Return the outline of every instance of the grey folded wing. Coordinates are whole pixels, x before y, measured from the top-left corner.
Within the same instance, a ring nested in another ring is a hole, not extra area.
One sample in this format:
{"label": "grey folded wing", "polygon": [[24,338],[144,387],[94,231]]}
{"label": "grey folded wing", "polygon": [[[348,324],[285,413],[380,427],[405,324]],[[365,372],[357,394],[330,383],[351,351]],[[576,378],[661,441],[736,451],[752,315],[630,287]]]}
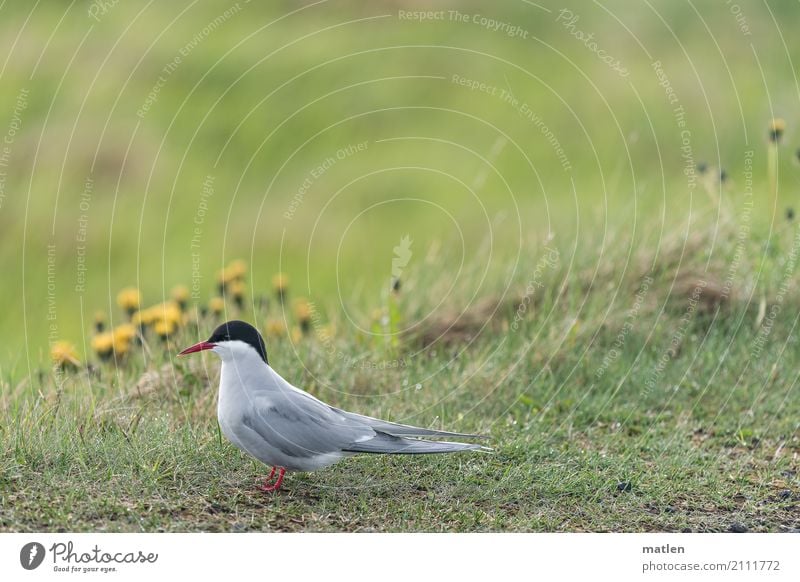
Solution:
{"label": "grey folded wing", "polygon": [[334,408],[335,411],[351,419],[367,425],[376,430],[394,436],[436,437],[475,438],[484,439],[489,437],[481,435],[444,431],[419,427],[391,422]]}
{"label": "grey folded wing", "polygon": [[271,393],[268,398],[264,397],[254,399],[251,412],[245,413],[242,419],[242,424],[257,434],[263,440],[286,455],[297,458],[305,458],[348,450],[353,444],[368,440],[374,437],[376,433],[371,427],[356,419],[351,418],[315,399],[298,392]]}

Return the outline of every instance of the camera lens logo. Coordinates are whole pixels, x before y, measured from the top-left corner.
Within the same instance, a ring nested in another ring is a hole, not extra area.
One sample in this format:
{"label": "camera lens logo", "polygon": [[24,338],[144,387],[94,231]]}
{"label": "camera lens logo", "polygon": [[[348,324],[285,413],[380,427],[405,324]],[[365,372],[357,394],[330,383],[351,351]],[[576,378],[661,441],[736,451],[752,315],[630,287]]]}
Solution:
{"label": "camera lens logo", "polygon": [[33,570],[40,566],[45,557],[45,549],[43,545],[37,542],[30,542],[23,546],[20,552],[20,562],[23,568],[27,570]]}

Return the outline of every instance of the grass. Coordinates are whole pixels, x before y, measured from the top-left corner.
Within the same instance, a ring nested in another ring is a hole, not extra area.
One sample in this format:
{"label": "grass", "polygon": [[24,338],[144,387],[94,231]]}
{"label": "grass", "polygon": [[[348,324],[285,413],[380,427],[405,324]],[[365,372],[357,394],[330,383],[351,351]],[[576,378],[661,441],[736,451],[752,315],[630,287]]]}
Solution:
{"label": "grass", "polygon": [[[497,313],[474,319],[470,310],[485,309],[486,301],[471,303],[462,289],[462,319],[474,322],[471,336],[464,328],[424,346],[425,329],[443,324],[432,320],[393,342],[381,334],[337,332],[330,343],[314,332],[294,343],[286,337],[268,339],[269,360],[286,378],[336,406],[401,421],[488,434],[495,452],[425,457],[355,457],[317,473],[288,475],[282,493],[267,496],[255,487],[266,470],[221,438],[215,416],[218,363],[213,357],[174,359],[175,348],[207,334],[214,322],[202,321],[200,331],[184,329],[167,350],[152,344],[152,361],[141,352],[125,361],[63,375],[58,383],[48,372],[4,390],[0,461],[0,529],[10,531],[769,531],[798,530],[800,428],[797,386],[800,352],[795,347],[796,299],[777,297],[783,282],[793,288],[798,279],[789,250],[800,230],[790,224],[773,239],[774,259],[758,255],[763,245],[749,241],[730,296],[695,295],[680,282],[702,270],[712,232],[699,226],[682,246],[661,245],[656,266],[646,251],[631,260],[624,276],[582,259],[571,268],[563,258],[542,274],[543,287],[531,300],[524,299],[525,281],[514,281],[507,301],[492,300]],[[388,324],[399,329],[426,314],[433,296],[416,292],[448,283],[440,267],[409,273]],[[704,290],[720,288],[728,262],[710,260]],[[530,274],[545,252],[542,246],[521,267]],[[606,256],[609,265],[622,264],[625,248]],[[761,264],[761,275],[752,289],[744,288]],[[778,302],[788,316],[769,319]],[[747,292],[766,301],[766,309],[747,299]],[[648,271],[654,279],[647,290],[641,285]],[[530,305],[521,319],[518,308],[523,299]],[[715,234],[729,236],[732,222]]]}

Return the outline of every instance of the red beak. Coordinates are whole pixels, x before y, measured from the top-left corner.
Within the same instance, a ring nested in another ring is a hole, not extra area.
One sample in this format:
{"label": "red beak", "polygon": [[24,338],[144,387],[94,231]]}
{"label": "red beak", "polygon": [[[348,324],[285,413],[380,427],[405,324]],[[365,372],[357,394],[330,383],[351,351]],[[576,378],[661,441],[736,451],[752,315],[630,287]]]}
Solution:
{"label": "red beak", "polygon": [[189,347],[185,349],[178,354],[180,356],[214,348],[217,345],[214,343],[203,341]]}

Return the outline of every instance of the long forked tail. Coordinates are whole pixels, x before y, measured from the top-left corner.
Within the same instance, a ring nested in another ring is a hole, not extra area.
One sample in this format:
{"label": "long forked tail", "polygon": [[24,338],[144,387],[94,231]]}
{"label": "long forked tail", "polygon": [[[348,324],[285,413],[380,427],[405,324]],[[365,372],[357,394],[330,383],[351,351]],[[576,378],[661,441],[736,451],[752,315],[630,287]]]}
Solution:
{"label": "long forked tail", "polygon": [[441,441],[441,442],[395,436],[377,431],[376,437],[365,441],[354,443],[346,448],[346,452],[384,454],[423,454],[448,453],[469,450],[491,451],[491,449],[477,444]]}

